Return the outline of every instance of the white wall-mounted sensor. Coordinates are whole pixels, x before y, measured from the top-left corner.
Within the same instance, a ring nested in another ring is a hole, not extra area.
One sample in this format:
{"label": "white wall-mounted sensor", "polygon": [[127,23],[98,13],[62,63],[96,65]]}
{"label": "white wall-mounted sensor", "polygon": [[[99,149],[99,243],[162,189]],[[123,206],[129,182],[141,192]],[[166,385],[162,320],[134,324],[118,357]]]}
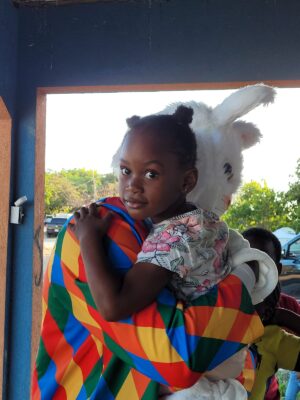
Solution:
{"label": "white wall-mounted sensor", "polygon": [[19,198],[14,202],[14,206],[11,206],[10,221],[10,223],[15,224],[21,224],[23,221],[24,214],[22,205],[27,201],[27,197],[25,196],[23,196]]}

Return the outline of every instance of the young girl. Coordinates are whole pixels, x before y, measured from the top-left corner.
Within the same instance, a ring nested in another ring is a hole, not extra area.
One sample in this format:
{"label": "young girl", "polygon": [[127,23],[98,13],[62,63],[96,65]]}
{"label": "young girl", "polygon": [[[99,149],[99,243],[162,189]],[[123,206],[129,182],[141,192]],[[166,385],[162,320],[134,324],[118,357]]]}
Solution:
{"label": "young girl", "polygon": [[[228,226],[214,214],[198,208],[186,201],[186,196],[197,184],[197,170],[195,166],[197,151],[195,136],[189,125],[192,120],[193,110],[180,105],[173,115],[154,115],[142,118],[134,117],[128,120],[129,129],[123,141],[121,149],[119,186],[120,196],[130,216],[137,220],[150,219],[153,224],[149,236],[145,241],[136,263],[124,277],[116,274],[107,262],[103,246],[102,239],[109,225],[111,213],[101,220],[97,215],[97,206],[94,204],[75,213],[75,224],[72,228],[79,239],[83,259],[90,288],[98,310],[104,318],[111,321],[123,319],[152,303],[164,287],[168,284],[175,292],[177,297],[188,301],[208,291],[229,274],[231,269],[227,261],[228,257],[227,245],[228,237]],[[247,288],[250,293],[255,284],[255,275],[247,265],[242,265]],[[241,368],[240,361],[226,375],[223,367],[216,375],[217,379],[237,376]]]}

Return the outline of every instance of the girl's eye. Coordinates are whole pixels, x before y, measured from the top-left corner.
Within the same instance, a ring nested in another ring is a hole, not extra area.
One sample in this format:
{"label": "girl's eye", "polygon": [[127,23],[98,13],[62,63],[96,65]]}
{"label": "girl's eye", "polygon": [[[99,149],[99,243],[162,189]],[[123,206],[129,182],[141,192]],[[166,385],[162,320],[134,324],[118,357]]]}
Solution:
{"label": "girl's eye", "polygon": [[120,171],[122,175],[129,175],[130,174],[130,170],[128,168],[124,167],[120,167]]}
{"label": "girl's eye", "polygon": [[156,178],[158,175],[158,173],[154,171],[147,171],[145,174],[145,176],[146,178],[151,180]]}

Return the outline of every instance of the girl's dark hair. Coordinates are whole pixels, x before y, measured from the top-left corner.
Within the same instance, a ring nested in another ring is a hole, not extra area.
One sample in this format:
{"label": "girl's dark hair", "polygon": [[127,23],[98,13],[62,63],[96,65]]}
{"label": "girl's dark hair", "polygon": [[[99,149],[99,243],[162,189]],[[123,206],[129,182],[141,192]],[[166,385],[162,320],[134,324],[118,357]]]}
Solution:
{"label": "girl's dark hair", "polygon": [[172,115],[151,115],[141,118],[137,116],[134,116],[126,120],[129,128],[128,134],[137,131],[141,133],[152,131],[157,136],[158,140],[164,140],[169,151],[177,155],[179,163],[183,168],[191,168],[195,167],[197,156],[197,147],[195,135],[189,124],[192,122],[193,112],[192,108],[180,105]]}

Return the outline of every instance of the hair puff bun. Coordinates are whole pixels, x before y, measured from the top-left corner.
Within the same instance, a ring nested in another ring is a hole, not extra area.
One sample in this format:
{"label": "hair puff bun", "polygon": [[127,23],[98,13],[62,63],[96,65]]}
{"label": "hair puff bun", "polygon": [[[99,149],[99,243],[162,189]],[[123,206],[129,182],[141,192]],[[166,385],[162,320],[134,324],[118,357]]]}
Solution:
{"label": "hair puff bun", "polygon": [[179,105],[181,106],[178,106],[173,116],[177,122],[183,125],[188,125],[192,122],[193,118],[194,111],[191,107],[187,107],[183,105]]}
{"label": "hair puff bun", "polygon": [[126,119],[126,121],[128,128],[132,129],[132,128],[142,119],[138,116],[135,115],[131,117]]}

